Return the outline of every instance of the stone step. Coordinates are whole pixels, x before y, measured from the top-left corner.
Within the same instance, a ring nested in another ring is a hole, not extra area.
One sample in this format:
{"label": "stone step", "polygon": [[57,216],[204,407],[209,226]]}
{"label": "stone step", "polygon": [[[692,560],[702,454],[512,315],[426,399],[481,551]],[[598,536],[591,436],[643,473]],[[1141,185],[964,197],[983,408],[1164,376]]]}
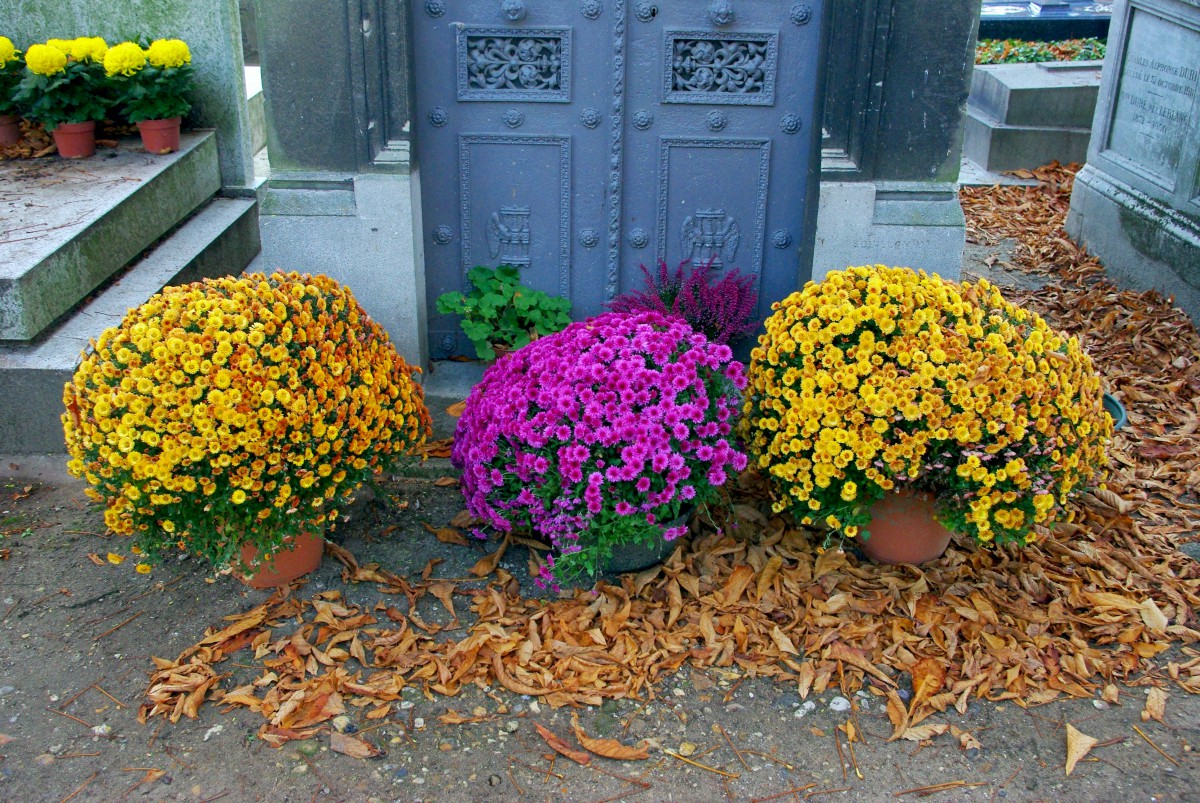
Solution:
{"label": "stone step", "polygon": [[1097,98],[1103,61],[1083,62],[981,65],[973,71],[968,104],[1006,125],[1063,128],[1091,128]]}
{"label": "stone step", "polygon": [[166,285],[186,283],[207,277],[238,274],[256,255],[260,246],[256,200],[216,198],[166,238],[139,262],[54,329],[32,343],[0,343],[0,454],[64,453],[61,420],[63,387],[71,377],[86,346],[108,327],[118,325],[128,310],[139,305]]}
{"label": "stone step", "polygon": [[965,122],[962,155],[989,171],[1032,169],[1055,160],[1063,164],[1086,161],[1091,134],[1090,128],[1078,128],[1039,126],[1020,126],[1005,124],[969,104]]}
{"label": "stone step", "polygon": [[47,159],[9,162],[0,166],[0,218],[5,222],[0,237],[0,341],[31,341],[219,191],[220,178],[215,135],[210,130],[183,134],[179,152],[163,156],[147,154],[137,140],[123,140],[114,148],[100,148],[94,157],[81,160]]}

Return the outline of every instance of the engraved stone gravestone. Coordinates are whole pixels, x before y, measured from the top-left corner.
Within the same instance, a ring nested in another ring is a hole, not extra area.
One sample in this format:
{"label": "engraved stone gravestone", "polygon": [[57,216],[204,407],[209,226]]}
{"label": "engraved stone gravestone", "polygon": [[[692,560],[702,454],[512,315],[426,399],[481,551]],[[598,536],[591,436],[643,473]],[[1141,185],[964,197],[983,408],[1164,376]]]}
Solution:
{"label": "engraved stone gravestone", "polygon": [[1076,178],[1067,225],[1068,233],[1100,258],[1112,275],[1140,289],[1154,288],[1175,295],[1178,304],[1194,318],[1200,318],[1200,107],[1196,104],[1200,82],[1200,4],[1193,0],[1131,0],[1116,3],[1087,164]]}

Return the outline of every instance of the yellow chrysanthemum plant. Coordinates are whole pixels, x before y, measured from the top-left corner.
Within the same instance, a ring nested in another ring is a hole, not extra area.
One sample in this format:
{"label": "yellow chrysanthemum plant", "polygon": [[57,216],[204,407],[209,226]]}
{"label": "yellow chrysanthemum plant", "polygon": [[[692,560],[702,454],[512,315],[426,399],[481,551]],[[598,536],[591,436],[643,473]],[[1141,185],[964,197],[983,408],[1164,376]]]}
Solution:
{"label": "yellow chrysanthemum plant", "polygon": [[21,115],[21,109],[14,96],[18,85],[24,74],[24,62],[22,54],[8,37],[0,35],[0,116],[15,115]]}
{"label": "yellow chrysanthemum plant", "polygon": [[84,122],[103,119],[112,102],[103,64],[108,49],[104,39],[97,37],[82,37],[72,40],[52,39],[43,44],[32,44],[25,52],[25,73],[13,96],[29,118],[43,123],[47,130],[52,130],[63,124]]}
{"label": "yellow chrysanthemum plant", "polygon": [[379,471],[390,468],[429,434],[430,421],[416,373],[397,352],[383,329],[366,314],[347,288],[324,276],[274,273],[215,279],[162,290],[93,342],[64,392],[64,431],[70,458],[67,470],[87,481],[89,496],[105,504],[105,523],[112,532],[135,538],[134,552],[150,561],[177,547],[220,566],[247,570],[239,555],[242,545],[254,546],[262,560],[278,552],[290,537],[335,526],[336,505]]}
{"label": "yellow chrysanthemum plant", "polygon": [[753,460],[771,479],[777,512],[790,511],[802,524],[829,527],[830,537],[869,537],[872,505],[894,489],[924,490],[934,494],[938,519],[949,529],[987,544],[1029,544],[1061,518],[1070,519],[1069,498],[1103,477],[1113,422],[1103,408],[1100,379],[1076,338],[1054,331],[1039,315],[1010,303],[986,280],[961,285],[906,268],[864,266],[834,272],[777,303],[753,352],[741,427]]}
{"label": "yellow chrysanthemum plant", "polygon": [[109,49],[104,59],[105,74],[117,89],[119,103],[128,120],[135,123],[147,120],[163,120],[184,116],[192,108],[189,99],[193,86],[192,58],[187,43],[178,39],[158,39],[144,49],[136,42],[123,42]]}

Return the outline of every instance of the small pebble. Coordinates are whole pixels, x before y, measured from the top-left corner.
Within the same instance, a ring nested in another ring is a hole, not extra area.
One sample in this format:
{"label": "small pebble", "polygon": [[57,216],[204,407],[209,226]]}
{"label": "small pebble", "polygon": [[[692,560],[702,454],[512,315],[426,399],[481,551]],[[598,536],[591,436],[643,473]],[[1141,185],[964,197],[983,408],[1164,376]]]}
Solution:
{"label": "small pebble", "polygon": [[692,755],[696,752],[696,745],[690,742],[682,742],[678,749],[679,754],[685,757],[688,757]]}
{"label": "small pebble", "polygon": [[425,779],[419,776],[415,776],[412,780],[412,784],[425,784]]}
{"label": "small pebble", "polygon": [[476,706],[473,710],[473,716],[479,717],[483,717],[487,715],[487,710],[482,706]]}
{"label": "small pebble", "polygon": [[10,685],[6,685],[4,686],[0,686],[0,696],[4,696],[13,693],[16,688]]}
{"label": "small pebble", "polygon": [[425,727],[425,720],[421,717],[416,717],[413,721],[414,729],[421,729]]}
{"label": "small pebble", "polygon": [[1106,701],[1098,699],[1094,699],[1092,703],[1095,708],[1099,710],[1107,710],[1110,706]]}
{"label": "small pebble", "polygon": [[353,732],[351,729],[353,727],[350,718],[344,715],[341,715],[333,718],[332,723],[334,727],[337,731],[342,733]]}
{"label": "small pebble", "polygon": [[682,697],[686,696],[686,692],[680,688],[673,689],[673,694],[677,697]]}
{"label": "small pebble", "polygon": [[734,712],[743,710],[744,706],[738,703],[731,703],[725,706],[725,708],[728,711]]}
{"label": "small pebble", "polygon": [[829,706],[830,710],[839,713],[845,712],[850,710],[852,706],[850,700],[842,696],[836,696],[830,701]]}
{"label": "small pebble", "polygon": [[407,710],[412,708],[416,705],[413,701],[405,700],[398,705],[401,710]]}
{"label": "small pebble", "polygon": [[814,701],[809,700],[802,703],[794,713],[794,717],[799,719],[804,717],[816,709],[816,705]]}
{"label": "small pebble", "polygon": [[500,785],[502,781],[501,776],[494,774],[488,777],[487,781],[490,786],[494,787]]}
{"label": "small pebble", "polygon": [[911,691],[907,689],[901,688],[897,690],[897,692],[899,697],[903,700],[909,700],[911,697]]}
{"label": "small pebble", "polygon": [[291,772],[298,775],[307,773],[308,768],[307,764],[301,763],[292,768]]}
{"label": "small pebble", "polygon": [[980,753],[979,748],[972,747],[966,750],[965,753],[966,757],[970,760],[974,760],[979,757]]}
{"label": "small pebble", "polygon": [[37,756],[34,761],[38,766],[47,767],[55,763],[56,760],[54,756],[48,753]]}
{"label": "small pebble", "polygon": [[519,722],[515,720],[511,720],[505,723],[504,728],[508,733],[515,733],[519,728]]}

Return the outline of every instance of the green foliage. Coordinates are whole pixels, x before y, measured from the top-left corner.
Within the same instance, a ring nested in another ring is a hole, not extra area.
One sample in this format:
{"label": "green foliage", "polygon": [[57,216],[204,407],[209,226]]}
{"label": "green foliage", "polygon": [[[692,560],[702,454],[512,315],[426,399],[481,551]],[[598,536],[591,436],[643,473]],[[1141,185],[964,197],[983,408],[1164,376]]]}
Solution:
{"label": "green foliage", "polygon": [[496,358],[495,345],[519,349],[534,339],[559,331],[570,323],[570,301],[520,285],[520,270],[513,265],[502,265],[495,269],[477,266],[467,274],[473,289],[469,293],[449,292],[437,297],[436,308],[439,313],[461,315],[463,331],[472,342],[480,359],[489,360]]}
{"label": "green foliage", "polygon": [[17,102],[14,96],[25,71],[23,62],[19,56],[0,67],[0,115],[21,115],[23,111],[22,105]]}
{"label": "green foliage", "polygon": [[1106,40],[1095,38],[1086,38],[1046,42],[1015,40],[979,40],[976,52],[976,64],[1026,63],[1060,61],[1102,60],[1106,51]]}
{"label": "green foliage", "polygon": [[115,77],[111,79],[119,92],[119,102],[128,120],[134,123],[146,120],[163,120],[185,116],[192,106],[187,99],[193,87],[193,71],[190,63],[177,67],[160,68],[148,64],[135,75],[128,77]]}
{"label": "green foliage", "polygon": [[49,132],[63,124],[102,120],[112,104],[111,91],[106,79],[102,65],[71,60],[62,71],[50,76],[28,72],[19,84],[13,99],[29,118],[41,122]]}

